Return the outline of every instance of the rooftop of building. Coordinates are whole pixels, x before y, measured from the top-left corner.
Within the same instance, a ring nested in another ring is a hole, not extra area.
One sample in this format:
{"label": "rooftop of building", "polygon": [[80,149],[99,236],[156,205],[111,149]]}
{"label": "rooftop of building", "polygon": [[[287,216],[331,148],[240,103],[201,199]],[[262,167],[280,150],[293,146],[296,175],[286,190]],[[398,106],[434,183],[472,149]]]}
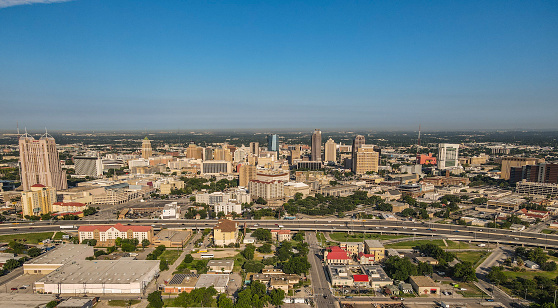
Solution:
{"label": "rooftop of building", "polygon": [[159,268],[159,260],[132,260],[129,258],[122,258],[118,260],[96,261],[80,260],[72,262],[61,267],[39,280],[41,282],[48,284],[101,284],[105,283],[116,284],[127,284],[140,281],[150,272]]}
{"label": "rooftop of building", "polygon": [[197,288],[208,287],[212,286],[216,288],[223,288],[227,287],[229,280],[229,275],[227,274],[202,274],[201,276],[200,274],[198,281],[195,286]]}
{"label": "rooftop of building", "polygon": [[86,298],[72,297],[65,300],[56,306],[58,308],[69,308],[82,307],[89,302],[93,300],[93,298]]}
{"label": "rooftop of building", "polygon": [[77,261],[79,256],[87,255],[88,254],[93,255],[94,251],[93,247],[87,245],[75,244],[63,244],[52,250],[40,256],[25,263],[26,264],[63,264],[68,263],[72,261]]}
{"label": "rooftop of building", "polygon": [[218,229],[222,231],[223,232],[236,232],[237,228],[236,229],[237,225],[236,222],[226,219],[220,219],[214,229]]}
{"label": "rooftop of building", "polygon": [[210,260],[207,264],[208,267],[215,267],[213,266],[222,267],[229,267],[234,265],[234,260]]}
{"label": "rooftop of building", "polygon": [[366,240],[364,241],[367,247],[372,248],[384,248],[383,244],[378,240]]}
{"label": "rooftop of building", "polygon": [[172,286],[179,286],[194,287],[198,281],[199,275],[195,274],[175,274],[168,283],[167,285]]}
{"label": "rooftop of building", "polygon": [[410,278],[417,286],[422,287],[430,287],[437,286],[435,282],[429,277],[425,276],[410,276]]}
{"label": "rooftop of building", "polygon": [[191,231],[189,230],[181,230],[163,229],[163,230],[156,234],[154,238],[154,241],[165,241],[178,242],[182,242],[191,235]]}

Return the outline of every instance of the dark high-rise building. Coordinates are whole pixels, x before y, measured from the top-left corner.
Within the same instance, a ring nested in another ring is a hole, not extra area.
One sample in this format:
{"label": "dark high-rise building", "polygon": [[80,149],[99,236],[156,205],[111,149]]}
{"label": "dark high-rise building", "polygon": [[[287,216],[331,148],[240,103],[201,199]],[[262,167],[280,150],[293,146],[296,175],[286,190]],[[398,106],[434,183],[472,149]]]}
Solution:
{"label": "dark high-rise building", "polygon": [[527,165],[520,167],[510,167],[510,175],[509,179],[510,183],[516,183],[525,180],[528,182],[549,183],[558,184],[558,164],[552,163],[544,163],[537,165]]}
{"label": "dark high-rise building", "polygon": [[276,134],[271,134],[267,136],[268,144],[268,151],[279,151],[279,146],[278,135]]}
{"label": "dark high-rise building", "polygon": [[321,152],[321,131],[317,129],[316,128],[312,135],[311,150],[311,160],[314,161],[322,161]]}

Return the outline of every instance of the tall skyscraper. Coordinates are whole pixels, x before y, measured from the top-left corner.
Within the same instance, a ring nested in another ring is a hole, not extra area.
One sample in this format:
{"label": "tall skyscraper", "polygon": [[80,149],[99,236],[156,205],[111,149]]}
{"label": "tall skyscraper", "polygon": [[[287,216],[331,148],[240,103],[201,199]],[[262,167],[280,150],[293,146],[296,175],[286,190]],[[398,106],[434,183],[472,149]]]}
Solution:
{"label": "tall skyscraper", "polygon": [[352,170],[354,171],[356,167],[355,168],[356,160],[356,153],[359,148],[363,145],[365,144],[365,137],[362,135],[357,135],[353,140],[351,151],[351,160]]}
{"label": "tall skyscraper", "polygon": [[250,154],[257,156],[259,156],[259,142],[251,142],[250,145]]}
{"label": "tall skyscraper", "polygon": [[336,143],[331,138],[325,143],[324,150],[324,160],[330,162],[335,162],[336,160]]}
{"label": "tall skyscraper", "polygon": [[150,140],[149,140],[146,136],[142,142],[142,158],[147,159],[149,159],[152,155],[152,149]]}
{"label": "tall skyscraper", "polygon": [[353,156],[355,152],[356,154],[356,150],[361,147],[361,146],[365,144],[365,137],[362,135],[358,135],[354,138],[352,146],[352,150]]}
{"label": "tall skyscraper", "polygon": [[277,134],[271,134],[267,136],[268,144],[268,151],[279,151],[279,147],[278,136]]}
{"label": "tall skyscraper", "polygon": [[20,137],[19,142],[21,173],[21,178],[24,191],[28,191],[34,184],[41,184],[46,186],[53,187],[58,190],[67,189],[66,173],[62,169],[58,154],[56,147],[55,139],[51,136],[47,134],[43,135],[38,141],[27,134]]}
{"label": "tall skyscraper", "polygon": [[314,161],[320,161],[322,160],[321,153],[321,131],[317,129],[316,128],[312,135],[311,150],[311,160]]}
{"label": "tall skyscraper", "polygon": [[355,153],[353,160],[353,172],[356,174],[364,174],[367,172],[378,172],[379,153],[374,150],[375,146],[373,145],[366,145],[364,144],[359,147]]}
{"label": "tall skyscraper", "polygon": [[458,154],[459,144],[453,144],[443,143],[439,144],[437,161],[438,165],[438,169],[448,169],[458,167],[459,162],[458,158]]}

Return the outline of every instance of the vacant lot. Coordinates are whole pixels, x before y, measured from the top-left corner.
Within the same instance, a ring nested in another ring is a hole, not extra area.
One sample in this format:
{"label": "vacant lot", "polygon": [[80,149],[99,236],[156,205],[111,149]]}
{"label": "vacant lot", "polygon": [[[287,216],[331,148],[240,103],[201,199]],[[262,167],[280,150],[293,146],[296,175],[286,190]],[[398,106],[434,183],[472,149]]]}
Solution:
{"label": "vacant lot", "polygon": [[178,258],[181,255],[182,251],[178,250],[165,250],[159,257],[158,259],[160,260],[162,259],[166,259],[169,265],[172,265]]}
{"label": "vacant lot", "polygon": [[457,251],[459,252],[455,252],[455,253],[459,260],[463,262],[470,262],[474,265],[482,258],[488,253],[485,251]]}
{"label": "vacant lot", "polygon": [[7,243],[13,240],[25,240],[26,243],[32,244],[36,244],[46,239],[51,239],[54,233],[55,232],[43,232],[39,233],[31,233],[19,234],[1,235],[0,238],[0,242]]}

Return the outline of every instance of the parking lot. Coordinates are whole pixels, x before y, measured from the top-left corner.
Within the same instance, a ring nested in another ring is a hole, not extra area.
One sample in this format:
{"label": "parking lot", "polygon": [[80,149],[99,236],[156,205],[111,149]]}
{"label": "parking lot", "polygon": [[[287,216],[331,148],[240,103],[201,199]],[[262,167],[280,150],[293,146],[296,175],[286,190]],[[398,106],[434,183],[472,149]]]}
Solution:
{"label": "parking lot", "polygon": [[0,293],[21,293],[25,294],[29,293],[33,293],[33,286],[34,282],[47,275],[38,275],[24,274],[8,282],[0,287]]}

